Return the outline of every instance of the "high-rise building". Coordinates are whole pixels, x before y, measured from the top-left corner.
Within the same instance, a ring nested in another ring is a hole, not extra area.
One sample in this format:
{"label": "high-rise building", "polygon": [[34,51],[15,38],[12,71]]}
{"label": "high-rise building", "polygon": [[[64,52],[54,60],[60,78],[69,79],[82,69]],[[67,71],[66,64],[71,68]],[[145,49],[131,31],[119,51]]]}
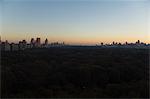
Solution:
{"label": "high-rise building", "polygon": [[43,47],[48,47],[48,39],[46,37],[46,39],[43,45],[45,46]]}
{"label": "high-rise building", "polygon": [[10,51],[10,45],[7,40],[6,40],[4,44],[4,50],[6,51]]}
{"label": "high-rise building", "polygon": [[35,47],[35,42],[34,38],[31,38],[31,40],[30,44],[31,48]]}
{"label": "high-rise building", "polygon": [[48,45],[48,39],[46,37],[45,44],[46,45]]}
{"label": "high-rise building", "polygon": [[41,47],[41,43],[40,38],[37,38],[36,41],[36,47]]}
{"label": "high-rise building", "polygon": [[114,40],[112,44],[115,45],[115,44]]}
{"label": "high-rise building", "polygon": [[140,40],[138,40],[137,43],[140,44]]}
{"label": "high-rise building", "polygon": [[40,38],[37,38],[36,41],[37,44],[40,44]]}
{"label": "high-rise building", "polygon": [[31,40],[30,44],[34,44],[35,42],[34,38],[31,38]]}
{"label": "high-rise building", "polygon": [[139,39],[136,43],[136,44],[140,44],[140,40]]}

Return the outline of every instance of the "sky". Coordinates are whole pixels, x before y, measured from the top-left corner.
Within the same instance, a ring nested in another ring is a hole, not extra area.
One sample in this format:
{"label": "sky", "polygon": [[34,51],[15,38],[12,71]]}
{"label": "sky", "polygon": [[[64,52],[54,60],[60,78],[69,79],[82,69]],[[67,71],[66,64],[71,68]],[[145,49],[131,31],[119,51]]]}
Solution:
{"label": "sky", "polygon": [[6,41],[6,39],[10,42],[17,42],[20,40],[25,39],[29,42],[32,37],[34,38],[39,37],[44,41],[47,37],[50,43],[56,41],[61,42],[63,41],[69,44],[96,44],[102,42],[106,43],[110,43],[113,41],[120,42],[122,43],[127,41],[130,42],[136,42],[138,39],[143,42],[150,43],[150,18],[149,20],[150,14],[150,0],[0,0],[0,21],[1,39]]}

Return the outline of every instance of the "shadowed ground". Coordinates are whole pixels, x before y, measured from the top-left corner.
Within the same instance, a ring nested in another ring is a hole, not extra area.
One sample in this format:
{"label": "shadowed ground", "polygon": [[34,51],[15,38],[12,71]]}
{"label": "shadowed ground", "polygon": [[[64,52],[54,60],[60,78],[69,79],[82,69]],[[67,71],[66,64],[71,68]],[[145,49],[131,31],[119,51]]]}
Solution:
{"label": "shadowed ground", "polygon": [[2,52],[1,59],[1,71],[2,77],[1,81],[2,85],[1,94],[2,97],[9,97],[29,98],[29,97],[33,98],[60,97],[58,98],[65,97],[78,97],[82,98],[82,97],[86,98],[91,97],[91,98],[95,97],[102,98],[106,97],[109,98],[122,98],[120,97],[127,98],[144,98],[149,97],[149,88],[148,84],[149,80],[149,49],[134,49],[108,48],[86,47],[72,47],[68,48],[64,47],[53,48],[45,49],[32,49],[23,51],[13,52]]}

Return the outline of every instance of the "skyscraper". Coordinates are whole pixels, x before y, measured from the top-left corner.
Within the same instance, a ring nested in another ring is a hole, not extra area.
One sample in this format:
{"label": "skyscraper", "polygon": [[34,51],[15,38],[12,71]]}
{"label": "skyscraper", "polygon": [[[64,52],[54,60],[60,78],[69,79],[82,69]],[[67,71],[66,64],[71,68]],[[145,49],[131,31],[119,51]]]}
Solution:
{"label": "skyscraper", "polygon": [[114,40],[112,44],[115,45],[115,44]]}
{"label": "skyscraper", "polygon": [[40,43],[40,38],[37,38],[36,41],[39,45]]}
{"label": "skyscraper", "polygon": [[30,46],[31,48],[35,47],[35,42],[34,38],[31,38]]}
{"label": "skyscraper", "polygon": [[40,38],[37,38],[36,41],[36,47],[41,47],[41,43]]}
{"label": "skyscraper", "polygon": [[48,45],[48,39],[46,37],[45,44],[46,45]]}
{"label": "skyscraper", "polygon": [[31,42],[29,43],[34,44],[35,43],[34,38],[31,38]]}
{"label": "skyscraper", "polygon": [[140,44],[140,40],[138,40],[137,43]]}

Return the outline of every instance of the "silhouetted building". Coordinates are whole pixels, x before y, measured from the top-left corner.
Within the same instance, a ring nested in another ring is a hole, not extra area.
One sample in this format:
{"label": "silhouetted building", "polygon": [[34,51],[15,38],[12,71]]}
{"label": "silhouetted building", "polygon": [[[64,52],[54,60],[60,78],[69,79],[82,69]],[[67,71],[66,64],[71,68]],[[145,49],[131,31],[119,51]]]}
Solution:
{"label": "silhouetted building", "polygon": [[18,44],[19,50],[25,50],[27,46],[27,44],[26,40],[22,40],[24,41],[19,41],[19,46]]}
{"label": "silhouetted building", "polygon": [[19,41],[19,50],[23,50],[23,42],[21,41]]}
{"label": "silhouetted building", "polygon": [[34,38],[31,38],[31,40],[30,44],[31,48],[35,47],[35,42]]}
{"label": "silhouetted building", "polygon": [[55,42],[51,43],[51,46],[64,46],[66,44],[64,42],[60,43],[58,42]]}
{"label": "silhouetted building", "polygon": [[10,45],[6,39],[5,46],[5,50],[10,50]]}
{"label": "silhouetted building", "polygon": [[120,43],[118,43],[118,45],[123,45]]}
{"label": "silhouetted building", "polygon": [[48,45],[48,39],[46,37],[45,44],[46,45]]}
{"label": "silhouetted building", "polygon": [[23,42],[23,48],[25,49],[27,44],[26,40],[21,41]]}
{"label": "silhouetted building", "polygon": [[[19,44],[11,43],[10,45],[9,42],[6,40],[5,42],[1,42],[1,36],[0,39],[0,47],[2,51],[10,51],[10,50],[14,51],[21,50],[25,50],[27,48],[34,48],[32,47],[39,48],[44,47],[46,48],[55,46],[53,47],[60,47],[65,46],[65,43],[63,42],[58,43],[60,42],[53,42],[50,44],[48,44],[48,39],[46,38],[44,43],[41,44],[41,42],[40,38],[37,38],[35,42],[34,38],[31,38],[31,40],[30,44],[27,44],[26,40],[19,41]],[[140,42],[140,40],[139,40],[137,41],[135,42],[137,43],[130,43],[126,42],[122,44],[118,42],[118,43],[113,41],[112,43],[108,44],[103,44],[103,42],[101,42],[101,46],[104,47],[108,47],[112,48],[116,47],[123,48],[149,48],[150,46],[150,44],[145,44],[147,43]]]}
{"label": "silhouetted building", "polygon": [[136,43],[136,44],[140,44],[140,40],[139,39]]}
{"label": "silhouetted building", "polygon": [[31,42],[29,43],[34,44],[35,42],[34,38],[31,38]]}
{"label": "silhouetted building", "polygon": [[112,44],[115,45],[115,44],[114,40]]}
{"label": "silhouetted building", "polygon": [[41,47],[41,43],[40,38],[37,38],[36,41],[36,47]]}
{"label": "silhouetted building", "polygon": [[10,45],[7,40],[6,41],[1,43],[1,50],[4,51],[10,51],[11,49],[10,50]]}
{"label": "silhouetted building", "polygon": [[48,47],[48,39],[46,37],[45,43],[44,41],[43,47]]}

